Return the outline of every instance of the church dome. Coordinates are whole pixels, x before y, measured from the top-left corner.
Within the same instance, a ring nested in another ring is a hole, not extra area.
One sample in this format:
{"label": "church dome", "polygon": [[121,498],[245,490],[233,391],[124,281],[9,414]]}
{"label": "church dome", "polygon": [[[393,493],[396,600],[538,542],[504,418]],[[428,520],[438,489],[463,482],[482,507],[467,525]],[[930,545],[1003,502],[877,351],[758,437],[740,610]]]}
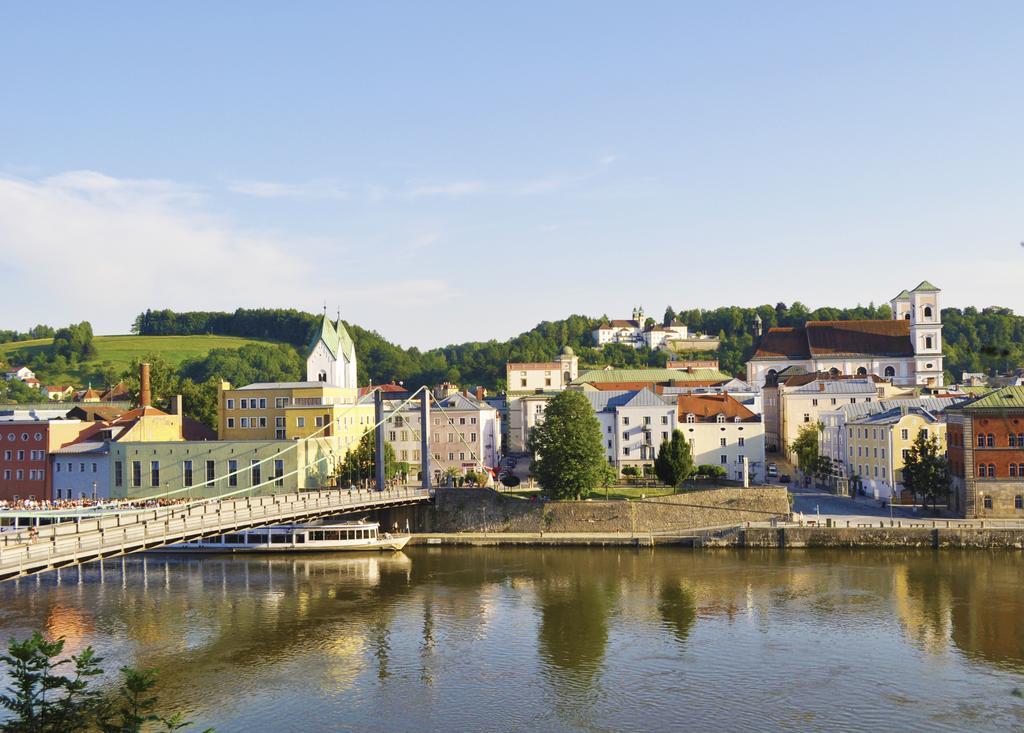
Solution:
{"label": "church dome", "polygon": [[562,352],[562,356],[570,357],[574,355],[574,350],[568,345],[563,348]]}

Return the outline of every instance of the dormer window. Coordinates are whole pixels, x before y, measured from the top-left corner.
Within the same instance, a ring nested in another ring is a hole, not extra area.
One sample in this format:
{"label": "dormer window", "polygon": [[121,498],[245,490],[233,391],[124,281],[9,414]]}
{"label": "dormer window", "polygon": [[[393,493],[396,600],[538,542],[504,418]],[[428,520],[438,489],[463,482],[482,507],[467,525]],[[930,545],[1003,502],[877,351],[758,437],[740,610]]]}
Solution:
{"label": "dormer window", "polygon": [[741,422],[741,418],[738,416],[737,416],[733,418],[733,422],[736,423],[737,423]]}
{"label": "dormer window", "polygon": [[686,416],[686,423],[695,423],[695,415],[689,412]]}
{"label": "dormer window", "polygon": [[716,417],[716,422],[720,423],[724,423],[726,422],[726,418],[724,414],[718,414]]}

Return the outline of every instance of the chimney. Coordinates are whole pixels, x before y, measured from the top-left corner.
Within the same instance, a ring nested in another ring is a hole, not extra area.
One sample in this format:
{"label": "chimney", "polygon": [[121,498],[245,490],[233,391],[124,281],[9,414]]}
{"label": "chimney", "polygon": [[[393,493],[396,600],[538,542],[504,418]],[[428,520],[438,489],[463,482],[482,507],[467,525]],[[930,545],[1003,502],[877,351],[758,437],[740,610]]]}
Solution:
{"label": "chimney", "polygon": [[482,386],[478,386],[476,390],[476,399],[482,402],[486,395],[486,390]]}
{"label": "chimney", "polygon": [[174,396],[171,401],[171,414],[183,417],[184,416],[183,409],[183,396],[179,394]]}
{"label": "chimney", "polygon": [[152,398],[150,380],[150,364],[143,361],[140,365],[140,392],[139,401],[140,407],[146,407],[152,405]]}

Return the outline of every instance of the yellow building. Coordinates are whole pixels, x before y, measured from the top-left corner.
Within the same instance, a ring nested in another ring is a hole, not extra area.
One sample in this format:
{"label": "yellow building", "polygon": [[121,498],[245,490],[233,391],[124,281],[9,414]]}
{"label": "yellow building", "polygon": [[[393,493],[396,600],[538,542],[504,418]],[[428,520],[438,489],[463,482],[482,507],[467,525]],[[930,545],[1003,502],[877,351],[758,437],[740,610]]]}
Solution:
{"label": "yellow building", "polygon": [[905,405],[852,421],[847,424],[849,476],[860,477],[861,485],[869,495],[879,499],[892,500],[894,493],[898,498],[904,490],[902,472],[905,460],[917,436],[923,432],[938,439],[940,452],[944,452],[946,445],[946,422],[943,413],[933,412],[917,406]]}
{"label": "yellow building", "polygon": [[256,383],[235,389],[225,382],[220,387],[218,398],[218,435],[220,440],[303,440],[312,438],[337,454],[339,461],[374,426],[374,409],[372,401],[360,402],[357,389],[330,385],[322,382]]}

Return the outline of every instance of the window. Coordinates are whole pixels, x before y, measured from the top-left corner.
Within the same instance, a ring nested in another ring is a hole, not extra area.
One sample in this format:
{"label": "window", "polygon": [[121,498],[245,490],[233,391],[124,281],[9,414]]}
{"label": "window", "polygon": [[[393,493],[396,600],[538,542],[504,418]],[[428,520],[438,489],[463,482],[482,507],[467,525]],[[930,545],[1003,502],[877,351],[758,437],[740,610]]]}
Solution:
{"label": "window", "polygon": [[667,425],[668,423],[668,416],[661,416],[661,424],[663,425]]}
{"label": "window", "polygon": [[695,423],[695,415],[691,413],[686,415],[686,422],[689,423]]}
{"label": "window", "polygon": [[728,460],[727,455],[721,453],[720,458],[720,463],[723,464],[727,464]]}
{"label": "window", "polygon": [[808,413],[804,413],[803,418],[803,422],[805,423],[809,423],[810,421],[810,416]]}
{"label": "window", "polygon": [[627,457],[630,455],[630,449],[629,447],[625,447],[624,449],[623,447],[623,455]]}
{"label": "window", "polygon": [[275,486],[279,487],[283,486],[284,466],[284,461],[281,459],[275,459],[274,464]]}
{"label": "window", "polygon": [[628,440],[629,438],[629,433],[628,431],[624,431],[622,434],[623,441],[624,440]]}
{"label": "window", "polygon": [[234,418],[233,418],[228,417],[226,421],[227,428],[234,428],[235,426],[235,422]]}
{"label": "window", "polygon": [[284,397],[276,397],[275,400],[275,408],[281,408],[287,406],[288,398]]}
{"label": "window", "polygon": [[983,433],[978,435],[977,442],[978,447],[985,447],[985,436]]}
{"label": "window", "polygon": [[725,423],[726,419],[724,414],[720,414],[716,416],[716,422],[719,423]]}
{"label": "window", "polygon": [[253,459],[250,463],[251,481],[251,486],[256,486],[261,483],[261,466],[258,460]]}
{"label": "window", "polygon": [[995,477],[996,473],[994,464],[989,464],[988,467],[988,477],[991,478]]}
{"label": "window", "polygon": [[831,403],[832,405],[836,405],[837,403],[837,399],[835,398],[831,398]]}
{"label": "window", "polygon": [[850,404],[855,404],[856,402],[856,398],[850,398]]}
{"label": "window", "polygon": [[1020,510],[1024,509],[1024,496],[1020,495],[1016,495],[1014,499],[1014,507],[1016,510]]}
{"label": "window", "polygon": [[523,377],[520,381],[521,383],[521,387],[527,387],[527,380],[524,378]]}
{"label": "window", "polygon": [[115,471],[115,486],[119,487],[123,486],[123,463],[120,461],[116,461],[114,465]]}
{"label": "window", "polygon": [[932,349],[933,347],[933,340],[931,336],[927,336],[925,339],[925,348],[928,349]]}
{"label": "window", "polygon": [[275,427],[282,428],[286,427],[285,417],[275,417]]}
{"label": "window", "polygon": [[315,427],[323,427],[323,420],[321,416],[316,416],[314,422]]}
{"label": "window", "polygon": [[607,448],[610,449],[612,448],[612,441],[608,440],[610,441],[607,441]]}
{"label": "window", "polygon": [[215,480],[216,476],[215,469],[215,462],[212,460],[206,460],[206,481],[211,483]]}
{"label": "window", "polygon": [[1009,464],[1009,476],[1012,477],[1016,477],[1017,473],[1017,468],[1016,464]]}
{"label": "window", "polygon": [[186,460],[183,467],[184,485],[189,487],[193,485],[193,460]]}
{"label": "window", "polygon": [[891,366],[887,366],[884,370],[884,376],[890,378],[895,376],[895,369]]}
{"label": "window", "polygon": [[140,461],[132,461],[132,487],[140,487],[142,482],[141,477],[142,470]]}
{"label": "window", "polygon": [[240,400],[240,409],[248,409],[248,399],[244,398]]}
{"label": "window", "polygon": [[160,484],[160,466],[159,461],[151,461],[151,466],[150,487],[158,487]]}
{"label": "window", "polygon": [[994,447],[994,434],[988,434],[986,438],[986,443],[987,447]]}
{"label": "window", "polygon": [[240,427],[243,428],[248,428],[249,426],[249,418],[243,416],[240,420]]}
{"label": "window", "polygon": [[909,436],[909,431],[906,429],[902,429],[901,432],[901,437],[903,440],[907,440]]}
{"label": "window", "polygon": [[924,309],[924,317],[929,319],[932,318],[932,308],[929,306],[925,306]]}
{"label": "window", "polygon": [[741,448],[745,445],[745,438],[743,437],[739,437],[738,440],[738,444]]}
{"label": "window", "polygon": [[230,409],[228,410],[234,409],[234,402],[235,402],[233,398],[228,398],[226,401],[226,409]]}
{"label": "window", "polygon": [[228,482],[229,487],[236,487],[238,484],[238,464],[237,460],[231,459],[228,462],[228,469],[229,473]]}
{"label": "window", "polygon": [[22,480],[24,476],[24,472],[22,469],[18,469],[17,471],[16,469],[16,480]]}
{"label": "window", "polygon": [[265,417],[260,417],[259,420],[259,427],[263,428],[267,427],[267,418]]}
{"label": "window", "polygon": [[296,420],[296,427],[300,428],[304,428],[305,424],[305,422],[304,417],[297,417]]}
{"label": "window", "polygon": [[623,424],[627,426],[630,424],[629,417],[627,416],[625,417],[623,417]]}
{"label": "window", "polygon": [[983,505],[985,509],[993,509],[993,502],[991,496],[983,496]]}
{"label": "window", "polygon": [[265,398],[259,398],[259,408],[264,410],[267,406],[267,399]]}
{"label": "window", "polygon": [[649,416],[644,416],[643,419],[644,425],[650,425],[653,419]]}
{"label": "window", "polygon": [[979,464],[978,469],[978,476],[982,478],[986,477],[986,468],[985,464]]}
{"label": "window", "polygon": [[720,446],[722,447],[726,447],[727,443],[727,439],[723,437],[723,438],[720,439]]}
{"label": "window", "polygon": [[473,431],[470,435],[470,441],[474,443],[477,439],[477,434]]}
{"label": "window", "polygon": [[1008,435],[1008,443],[1009,447],[1015,447],[1016,445],[1016,435],[1012,433]]}
{"label": "window", "polygon": [[812,406],[818,406],[818,399],[812,399]]}

